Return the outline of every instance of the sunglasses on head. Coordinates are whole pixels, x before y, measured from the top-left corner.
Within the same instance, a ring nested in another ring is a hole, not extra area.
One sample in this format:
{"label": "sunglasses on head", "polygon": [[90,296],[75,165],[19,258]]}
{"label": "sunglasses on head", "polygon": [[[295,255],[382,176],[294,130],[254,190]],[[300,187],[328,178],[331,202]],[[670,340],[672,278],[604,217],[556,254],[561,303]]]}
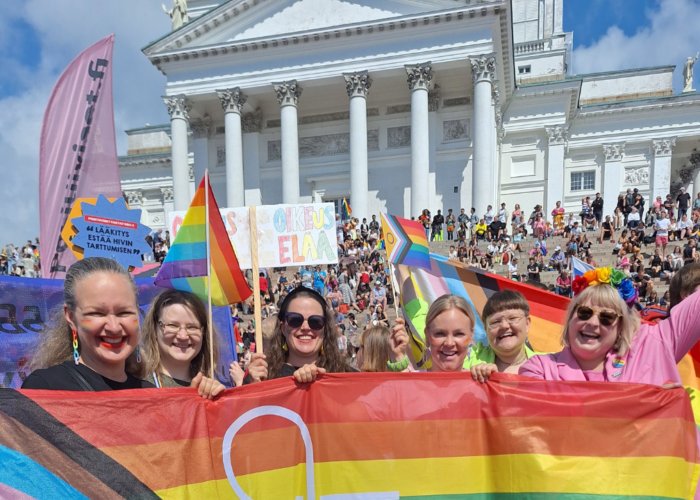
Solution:
{"label": "sunglasses on head", "polygon": [[587,306],[579,305],[576,310],[577,317],[579,320],[586,321],[590,319],[594,314],[598,315],[601,326],[612,326],[623,315],[610,311],[602,311],[596,310]]}
{"label": "sunglasses on head", "polygon": [[284,317],[285,322],[289,327],[294,328],[300,328],[306,320],[310,329],[318,331],[318,330],[322,330],[325,326],[326,321],[324,316],[318,315],[313,315],[307,318],[306,318],[300,313],[287,312]]}

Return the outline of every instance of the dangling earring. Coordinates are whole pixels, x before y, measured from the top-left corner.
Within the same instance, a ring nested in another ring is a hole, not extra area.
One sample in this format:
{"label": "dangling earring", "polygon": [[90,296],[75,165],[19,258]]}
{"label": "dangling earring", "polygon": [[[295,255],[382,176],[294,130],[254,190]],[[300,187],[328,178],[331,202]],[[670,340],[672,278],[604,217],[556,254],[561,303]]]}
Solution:
{"label": "dangling earring", "polygon": [[137,345],[136,350],[136,359],[137,363],[141,363],[140,346],[141,345]]}
{"label": "dangling earring", "polygon": [[78,342],[77,333],[75,329],[72,329],[72,336],[73,356],[76,367],[79,363],[80,356],[78,350]]}
{"label": "dangling earring", "polygon": [[324,355],[324,348],[323,344],[322,344],[320,352],[320,355]]}
{"label": "dangling earring", "polygon": [[282,347],[283,351],[287,352],[288,351],[288,347],[286,341],[287,340],[283,340],[283,344]]}

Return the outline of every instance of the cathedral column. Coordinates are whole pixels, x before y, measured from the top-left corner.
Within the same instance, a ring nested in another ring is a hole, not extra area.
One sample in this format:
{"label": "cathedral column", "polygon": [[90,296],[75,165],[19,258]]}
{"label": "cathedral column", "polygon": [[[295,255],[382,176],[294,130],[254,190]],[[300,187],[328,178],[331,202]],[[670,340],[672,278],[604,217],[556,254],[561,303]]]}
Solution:
{"label": "cathedral column", "polygon": [[693,167],[693,171],[692,178],[693,182],[692,199],[693,203],[697,197],[700,192],[700,153],[694,151],[689,158],[690,163]]}
{"label": "cathedral column", "polygon": [[492,194],[494,189],[492,172],[493,168],[491,150],[493,145],[492,140],[492,121],[493,111],[491,106],[492,98],[492,83],[494,79],[496,61],[494,55],[478,56],[470,60],[474,87],[473,124],[472,185],[472,205],[480,216],[485,213],[488,205],[494,205],[495,201]]}
{"label": "cathedral column", "polygon": [[247,99],[246,95],[242,93],[239,86],[231,89],[217,90],[225,116],[225,138],[227,207],[241,207],[245,205],[245,198],[242,131],[241,110]]}
{"label": "cathedral column", "polygon": [[174,210],[183,211],[188,209],[191,198],[189,192],[188,136],[189,112],[192,106],[184,94],[179,95],[162,97],[171,118],[171,144],[173,188]]}
{"label": "cathedral column", "polygon": [[612,215],[617,204],[618,197],[622,190],[622,178],[623,180],[621,160],[624,154],[625,142],[621,143],[602,145],[605,157],[605,163],[603,171],[603,182],[602,195],[604,202],[604,207],[603,214]]}
{"label": "cathedral column", "polygon": [[[556,202],[559,200],[564,207],[564,163],[565,147],[568,131],[566,125],[558,125],[553,127],[544,127],[548,137],[547,165],[546,170],[546,196],[544,202],[544,213],[547,219],[550,216],[551,212],[556,206]],[[608,209],[607,203],[604,208]]]}
{"label": "cathedral column", "polygon": [[411,96],[411,216],[419,217],[423,209],[429,208],[429,178],[430,160],[429,137],[429,113],[428,90],[432,80],[433,74],[430,62],[413,65],[406,65],[409,89],[412,91]]}
{"label": "cathedral column", "polygon": [[368,193],[369,189],[368,176],[367,127],[367,101],[366,97],[372,82],[367,71],[348,73],[343,73],[349,98],[350,116],[350,185],[351,205],[353,209],[353,215],[359,219],[369,217],[368,202]]}
{"label": "cathedral column", "polygon": [[675,145],[676,137],[670,138],[652,140],[652,146],[654,154],[653,165],[651,173],[651,199],[648,204],[650,205],[655,201],[657,196],[661,196],[662,201],[666,199],[666,195],[671,192],[672,154],[672,150]]}
{"label": "cathedral column", "polygon": [[194,160],[194,164],[193,168],[194,174],[194,182],[197,187],[204,175],[205,170],[209,167],[209,138],[211,135],[211,118],[206,114],[203,119],[190,120],[190,130],[192,133],[192,149]]}
{"label": "cathedral column", "polygon": [[260,174],[260,162],[259,139],[262,128],[263,115],[261,109],[257,108],[255,112],[245,114],[242,118],[243,144],[243,151],[245,195],[245,206],[259,206],[263,204]]}
{"label": "cathedral column", "polygon": [[282,204],[299,204],[300,191],[299,172],[299,151],[297,105],[303,89],[298,85],[296,80],[273,83],[281,109],[281,149],[283,196]]}

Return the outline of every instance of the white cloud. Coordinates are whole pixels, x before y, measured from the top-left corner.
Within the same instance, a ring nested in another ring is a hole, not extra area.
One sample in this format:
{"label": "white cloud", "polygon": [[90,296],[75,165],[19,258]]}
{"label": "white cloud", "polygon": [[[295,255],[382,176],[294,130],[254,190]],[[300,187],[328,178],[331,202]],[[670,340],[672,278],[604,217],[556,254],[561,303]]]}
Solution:
{"label": "white cloud", "polygon": [[700,0],[661,0],[657,9],[646,11],[652,25],[639,30],[633,36],[628,36],[616,26],[611,27],[601,38],[587,47],[580,47],[574,51],[573,58],[574,71],[578,74],[668,65],[677,65],[674,77],[674,87],[677,93],[682,89],[682,69],[687,57],[696,54],[700,48],[700,32],[696,23],[700,17]]}
{"label": "white cloud", "polygon": [[[17,244],[39,235],[39,202],[38,198],[39,140],[44,110],[55,81],[71,60],[87,47],[112,33],[116,34],[114,62],[114,100],[116,131],[119,154],[126,154],[126,129],[142,126],[146,123],[157,124],[167,122],[168,117],[160,96],[164,93],[165,79],[141,52],[140,48],[170,31],[170,20],[161,10],[161,0],[24,0],[17,2],[3,2],[3,14],[0,18],[0,65],[6,75],[11,74],[21,91],[0,100],[0,244],[11,243]],[[15,55],[19,22],[27,23],[35,32],[40,42],[40,63],[32,68]]]}

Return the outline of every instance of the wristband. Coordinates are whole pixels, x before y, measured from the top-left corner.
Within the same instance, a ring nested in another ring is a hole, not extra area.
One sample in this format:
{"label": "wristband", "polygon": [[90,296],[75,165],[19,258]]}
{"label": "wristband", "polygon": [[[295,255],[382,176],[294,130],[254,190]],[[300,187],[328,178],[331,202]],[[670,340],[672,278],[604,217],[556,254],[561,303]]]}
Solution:
{"label": "wristband", "polygon": [[392,372],[401,372],[407,368],[408,368],[409,364],[409,358],[405,355],[404,358],[401,362],[392,363],[389,359],[387,362],[387,368]]}

